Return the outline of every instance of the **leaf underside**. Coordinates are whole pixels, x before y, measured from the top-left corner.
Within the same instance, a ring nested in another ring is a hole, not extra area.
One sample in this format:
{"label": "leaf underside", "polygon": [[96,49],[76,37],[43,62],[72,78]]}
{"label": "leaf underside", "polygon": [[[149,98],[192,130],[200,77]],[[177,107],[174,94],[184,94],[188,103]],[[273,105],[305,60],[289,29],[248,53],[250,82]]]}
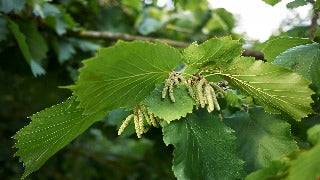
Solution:
{"label": "leaf underside", "polygon": [[273,64],[289,68],[306,78],[311,81],[320,89],[320,47],[318,43],[315,43],[311,44],[303,45],[291,48],[287,50],[278,56],[276,58],[272,63]]}
{"label": "leaf underside", "polygon": [[234,61],[233,65],[229,69],[214,74],[218,74],[228,81],[235,87],[240,89],[244,93],[253,97],[257,104],[262,105],[267,112],[279,114],[282,112],[288,114],[298,121],[302,118],[313,112],[310,104],[313,102],[311,98],[313,91],[307,86],[311,83],[298,74],[287,69],[269,63],[265,63],[261,61],[256,61],[252,58],[242,57]]}
{"label": "leaf underside", "polygon": [[132,42],[118,42],[115,46],[107,48],[100,49],[98,56],[90,59],[84,62],[84,67],[80,69],[80,73],[79,80],[71,88],[80,102],[79,107],[84,108],[84,112],[87,113],[97,112],[101,110],[113,110],[122,107],[130,109],[138,104],[154,90],[156,84],[160,84],[167,78],[169,74],[178,64],[181,59],[180,54],[177,50],[161,42],[151,43],[139,41]]}
{"label": "leaf underside", "polygon": [[75,97],[72,97],[64,102],[46,109],[30,117],[31,123],[22,129],[12,137],[17,140],[15,147],[19,149],[15,154],[15,156],[19,156],[25,167],[25,171],[22,178],[24,178],[33,172],[37,170],[54,154],[68,144],[75,138],[88,128],[92,124],[105,116],[108,112],[103,112],[86,115],[82,115],[83,111],[82,109],[77,109],[78,103]]}
{"label": "leaf underside", "polygon": [[177,121],[174,121],[169,124],[163,122],[163,129],[164,141],[167,145],[172,144],[175,148],[174,152],[173,169],[175,176],[179,179],[239,179],[242,174],[243,161],[238,158],[236,151],[236,144],[232,129],[228,127],[220,121],[217,115],[209,114],[206,110],[201,110],[188,115],[188,116]]}

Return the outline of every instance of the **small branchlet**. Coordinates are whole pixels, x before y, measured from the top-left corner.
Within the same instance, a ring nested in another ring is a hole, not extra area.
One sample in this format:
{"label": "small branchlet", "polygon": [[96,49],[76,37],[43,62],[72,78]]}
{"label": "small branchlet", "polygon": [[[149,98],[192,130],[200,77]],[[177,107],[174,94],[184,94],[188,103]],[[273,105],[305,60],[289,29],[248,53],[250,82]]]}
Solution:
{"label": "small branchlet", "polygon": [[[118,135],[121,135],[124,131],[124,130],[128,125],[133,118],[135,129],[138,139],[142,137],[142,134],[146,133],[152,126],[157,127],[159,127],[159,125],[156,119],[152,113],[148,113],[148,112],[144,104],[142,102],[141,104],[135,107],[134,109],[134,113],[127,116],[125,120],[122,123],[118,131]],[[146,124],[145,122],[146,120]]]}

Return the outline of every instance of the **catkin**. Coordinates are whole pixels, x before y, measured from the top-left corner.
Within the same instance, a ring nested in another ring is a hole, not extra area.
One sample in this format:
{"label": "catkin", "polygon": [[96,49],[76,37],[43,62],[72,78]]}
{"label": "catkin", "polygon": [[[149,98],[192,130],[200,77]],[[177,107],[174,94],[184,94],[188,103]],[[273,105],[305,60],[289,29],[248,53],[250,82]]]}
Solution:
{"label": "catkin", "polygon": [[171,83],[171,80],[170,79],[166,79],[162,92],[162,97],[164,100],[165,96],[166,98],[167,92]]}
{"label": "catkin", "polygon": [[205,103],[203,93],[203,87],[202,87],[205,81],[205,79],[201,79],[197,84],[196,91],[197,89],[197,93],[199,100],[201,108],[204,108],[205,107]]}
{"label": "catkin", "polygon": [[206,84],[204,89],[205,91],[206,96],[205,96],[207,100],[207,109],[209,113],[213,111],[214,109],[213,96],[211,92],[211,86],[208,84]]}
{"label": "catkin", "polygon": [[139,119],[137,115],[135,113],[133,117],[134,119],[134,121],[136,133],[138,138],[141,138],[140,129],[139,123]]}
{"label": "catkin", "polygon": [[216,95],[213,88],[211,86],[210,89],[211,92],[214,105],[214,108],[219,111],[220,111],[220,107],[216,97]]}
{"label": "catkin", "polygon": [[146,120],[148,125],[152,125],[151,121],[148,115],[146,108],[144,104],[141,104],[140,107],[140,109],[143,115]]}
{"label": "catkin", "polygon": [[151,113],[149,117],[150,117],[150,120],[153,126],[158,128],[159,127],[158,124],[155,119],[154,115]]}
{"label": "catkin", "polygon": [[169,96],[171,101],[174,102],[175,102],[174,93],[173,94],[174,89],[174,85],[173,87],[174,83],[175,82],[171,81],[169,87]]}
{"label": "catkin", "polygon": [[127,126],[133,117],[135,115],[131,114],[128,116],[127,117],[122,123],[118,131],[118,135],[121,135],[122,134],[124,130]]}
{"label": "catkin", "polygon": [[190,79],[189,81],[183,81],[185,85],[187,88],[187,90],[190,96],[195,100],[196,99],[194,91],[191,84],[191,83]]}
{"label": "catkin", "polygon": [[139,128],[140,134],[143,134],[144,130],[144,116],[140,109],[138,110],[138,114]]}

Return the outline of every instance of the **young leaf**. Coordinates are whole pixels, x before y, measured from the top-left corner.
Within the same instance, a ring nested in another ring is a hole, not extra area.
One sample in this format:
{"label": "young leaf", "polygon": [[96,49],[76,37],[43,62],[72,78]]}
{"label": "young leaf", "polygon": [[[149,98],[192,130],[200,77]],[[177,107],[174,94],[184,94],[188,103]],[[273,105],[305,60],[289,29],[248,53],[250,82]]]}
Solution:
{"label": "young leaf", "polygon": [[30,117],[31,123],[22,129],[12,137],[18,141],[15,145],[18,149],[15,155],[20,157],[20,161],[23,161],[25,167],[25,171],[22,178],[24,178],[41,167],[50,157],[69,143],[87,129],[90,125],[104,117],[108,112],[101,112],[87,115],[83,115],[83,109],[77,109],[78,103],[73,96],[64,102],[42,111]]}
{"label": "young leaf", "polygon": [[287,69],[271,64],[260,61],[255,61],[253,58],[243,57],[237,59],[233,64],[230,69],[217,73],[237,88],[238,88],[243,92],[255,98],[256,103],[262,105],[267,112],[274,113],[279,113],[284,112],[290,115],[299,122],[302,118],[313,112],[310,104],[312,101],[311,96],[314,92],[307,86],[311,83],[299,75]]}
{"label": "young leaf", "polygon": [[244,159],[246,163],[246,167],[245,169],[248,173],[258,169],[269,165],[271,161],[275,160],[291,152],[297,148],[296,143],[291,135],[290,130],[290,125],[278,117],[264,112],[265,111],[261,108],[258,107],[250,109],[248,113],[243,111],[237,113],[228,118],[223,119],[231,128],[235,130],[239,148],[242,159]]}
{"label": "young leaf", "polygon": [[278,56],[276,58],[272,63],[273,64],[289,68],[306,78],[313,82],[319,89],[320,87],[320,51],[319,47],[320,47],[318,43],[314,43],[312,44],[302,45],[289,49]]}
{"label": "young leaf", "polygon": [[210,67],[216,69],[216,68],[225,69],[225,66],[229,65],[235,58],[240,56],[242,52],[242,47],[240,43],[227,37],[223,38],[214,38],[207,41],[199,45],[195,42],[186,48],[183,53],[183,61],[187,64],[187,68],[204,68],[210,64]]}
{"label": "young leaf", "polygon": [[269,62],[271,62],[279,55],[283,52],[290,48],[301,45],[312,43],[313,42],[309,39],[304,38],[304,39],[296,37],[281,37],[279,38],[270,40],[264,43],[265,45],[263,49],[261,50],[264,54],[264,58]]}
{"label": "young leaf", "polygon": [[138,104],[154,90],[156,84],[163,82],[168,77],[170,72],[177,66],[180,60],[180,53],[173,48],[161,42],[151,43],[139,41],[133,42],[118,42],[115,46],[107,48],[100,49],[98,56],[90,59],[84,62],[84,67],[80,69],[80,74],[79,79],[74,86],[71,87],[80,102],[80,107],[84,108],[84,113],[90,113],[102,110],[111,110],[119,108],[119,107],[132,108]]}
{"label": "young leaf", "polygon": [[243,161],[238,158],[236,154],[236,148],[235,137],[233,134],[233,130],[228,127],[219,120],[218,116],[209,113],[204,110],[200,110],[178,121],[174,121],[169,124],[165,123],[162,123],[163,127],[164,142],[168,145],[172,143],[175,148],[174,152],[173,169],[175,176],[179,179],[237,179],[241,178],[242,172]]}
{"label": "young leaf", "polygon": [[145,103],[147,107],[149,112],[152,113],[162,119],[163,119],[169,123],[174,120],[179,119],[182,117],[185,117],[188,113],[192,113],[193,105],[194,105],[194,101],[190,96],[187,91],[185,86],[181,85],[179,85],[174,88],[174,96],[176,100],[177,101],[173,104],[167,94],[165,99],[161,99],[162,90],[163,86],[159,86],[146,98]]}

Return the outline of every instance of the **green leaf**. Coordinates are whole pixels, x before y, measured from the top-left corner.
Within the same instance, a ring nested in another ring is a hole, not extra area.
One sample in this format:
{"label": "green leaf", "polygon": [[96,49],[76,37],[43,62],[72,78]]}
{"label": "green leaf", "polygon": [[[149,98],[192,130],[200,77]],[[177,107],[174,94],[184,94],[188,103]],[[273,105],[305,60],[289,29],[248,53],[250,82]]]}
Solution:
{"label": "green leaf", "polygon": [[7,36],[9,32],[7,25],[9,23],[7,23],[6,19],[1,16],[0,17],[0,42],[7,39]]}
{"label": "green leaf", "polygon": [[290,9],[295,8],[309,4],[308,3],[308,1],[306,0],[295,0],[291,2],[286,5],[287,8],[292,8]]}
{"label": "green leaf", "polygon": [[72,88],[72,89],[80,102],[79,106],[85,109],[84,113],[96,112],[102,110],[113,110],[122,107],[130,109],[137,105],[154,90],[156,84],[163,82],[168,77],[170,72],[177,66],[180,60],[180,53],[173,48],[161,42],[151,43],[139,41],[132,42],[118,42],[115,46],[107,48],[100,49],[98,56],[85,61],[84,62],[84,67],[80,69],[80,74],[79,79]]}
{"label": "green leaf", "polygon": [[41,34],[37,29],[32,23],[33,22],[23,21],[25,22],[19,21],[18,24],[21,31],[25,36],[26,38],[26,42],[29,48],[30,54],[32,58],[33,59],[38,62],[46,58],[46,53],[48,52],[48,48],[47,44],[45,40]]}
{"label": "green leaf", "polygon": [[297,149],[296,143],[291,135],[290,129],[290,125],[286,122],[281,119],[277,116],[266,113],[264,111],[262,108],[257,107],[249,110],[249,112],[240,111],[228,118],[223,119],[231,128],[235,130],[239,148],[242,159],[244,159],[246,163],[246,167],[245,169],[248,173],[263,167],[270,165],[270,162],[279,158]]}
{"label": "green leaf", "polygon": [[320,175],[320,165],[319,167],[320,161],[320,145],[318,144],[309,150],[302,152],[296,159],[291,162],[291,166],[289,170],[289,174],[287,178],[291,180],[314,180],[319,179]]}
{"label": "green leaf", "polygon": [[315,43],[311,44],[303,45],[291,48],[279,55],[272,63],[273,64],[289,68],[311,81],[319,88],[320,88],[320,52],[319,45],[318,43]]}
{"label": "green leaf", "polygon": [[274,39],[267,41],[264,43],[265,45],[263,49],[261,50],[264,54],[265,59],[269,62],[271,62],[279,55],[283,52],[290,48],[301,45],[312,43],[312,42],[310,39],[306,39],[294,37],[279,37],[281,38]]}
{"label": "green leaf", "polygon": [[286,162],[282,161],[272,161],[269,166],[265,168],[263,168],[248,175],[245,179],[246,180],[260,180],[265,179],[263,180],[272,179],[285,179],[286,175],[284,172],[285,172],[288,167],[288,165]]}
{"label": "green leaf", "polygon": [[18,24],[8,18],[7,19],[9,23],[8,26],[17,41],[19,47],[25,59],[30,66],[31,68],[31,70],[34,76],[40,75],[45,73],[45,70],[32,58],[28,45],[26,41],[26,37],[20,30]]}
{"label": "green leaf", "polygon": [[282,1],[283,0],[263,0],[264,2],[268,4],[273,6],[278,3]]}
{"label": "green leaf", "polygon": [[24,6],[25,2],[25,0],[1,0],[0,3],[0,12],[8,13],[12,11],[18,12],[21,11]]}
{"label": "green leaf", "polygon": [[315,4],[314,5],[313,9],[318,10],[320,7],[320,0],[316,0]]}
{"label": "green leaf", "polygon": [[279,113],[283,112],[288,114],[298,121],[302,118],[313,112],[310,103],[314,102],[310,99],[313,92],[308,86],[310,82],[302,77],[300,75],[289,70],[278,66],[260,61],[256,61],[252,58],[247,57],[243,57],[238,59],[229,67],[233,67],[233,68],[217,73],[229,82],[235,87],[240,89],[244,93],[253,97],[256,103],[262,105],[265,109],[267,111],[271,113]]}
{"label": "green leaf", "polygon": [[210,68],[214,68],[214,69],[218,68],[223,69],[231,63],[235,58],[240,56],[242,52],[242,47],[240,43],[227,37],[223,38],[214,38],[207,41],[199,45],[195,42],[193,43],[184,50],[183,57],[183,61],[187,64],[187,68],[204,68],[210,64]]}
{"label": "green leaf", "polygon": [[179,119],[182,117],[186,117],[187,114],[192,112],[194,101],[190,96],[187,91],[185,86],[183,85],[179,85],[174,88],[174,96],[176,100],[174,103],[169,99],[168,94],[165,99],[162,99],[162,91],[163,85],[162,85],[160,86],[159,86],[146,98],[145,103],[147,107],[149,112],[152,113],[162,119],[169,123],[174,120]]}
{"label": "green leaf", "polygon": [[46,109],[30,117],[31,123],[22,129],[12,137],[18,141],[15,145],[18,149],[15,155],[20,157],[20,161],[23,161],[25,167],[25,171],[22,178],[24,178],[41,167],[50,157],[69,143],[87,129],[90,125],[104,117],[108,112],[101,112],[87,115],[83,115],[83,109],[77,109],[78,103],[73,96],[64,102]]}
{"label": "green leaf", "polygon": [[201,110],[188,115],[188,116],[177,121],[174,121],[169,124],[165,123],[162,123],[163,127],[164,142],[168,145],[172,143],[175,148],[174,152],[173,169],[174,173],[177,179],[240,179],[242,174],[243,161],[238,158],[236,152],[236,148],[235,137],[232,129],[231,129],[221,122],[217,115],[210,114],[204,110]]}
{"label": "green leaf", "polygon": [[314,144],[314,145],[319,144],[320,140],[320,125],[316,125],[312,127],[307,131],[308,136],[308,140]]}

